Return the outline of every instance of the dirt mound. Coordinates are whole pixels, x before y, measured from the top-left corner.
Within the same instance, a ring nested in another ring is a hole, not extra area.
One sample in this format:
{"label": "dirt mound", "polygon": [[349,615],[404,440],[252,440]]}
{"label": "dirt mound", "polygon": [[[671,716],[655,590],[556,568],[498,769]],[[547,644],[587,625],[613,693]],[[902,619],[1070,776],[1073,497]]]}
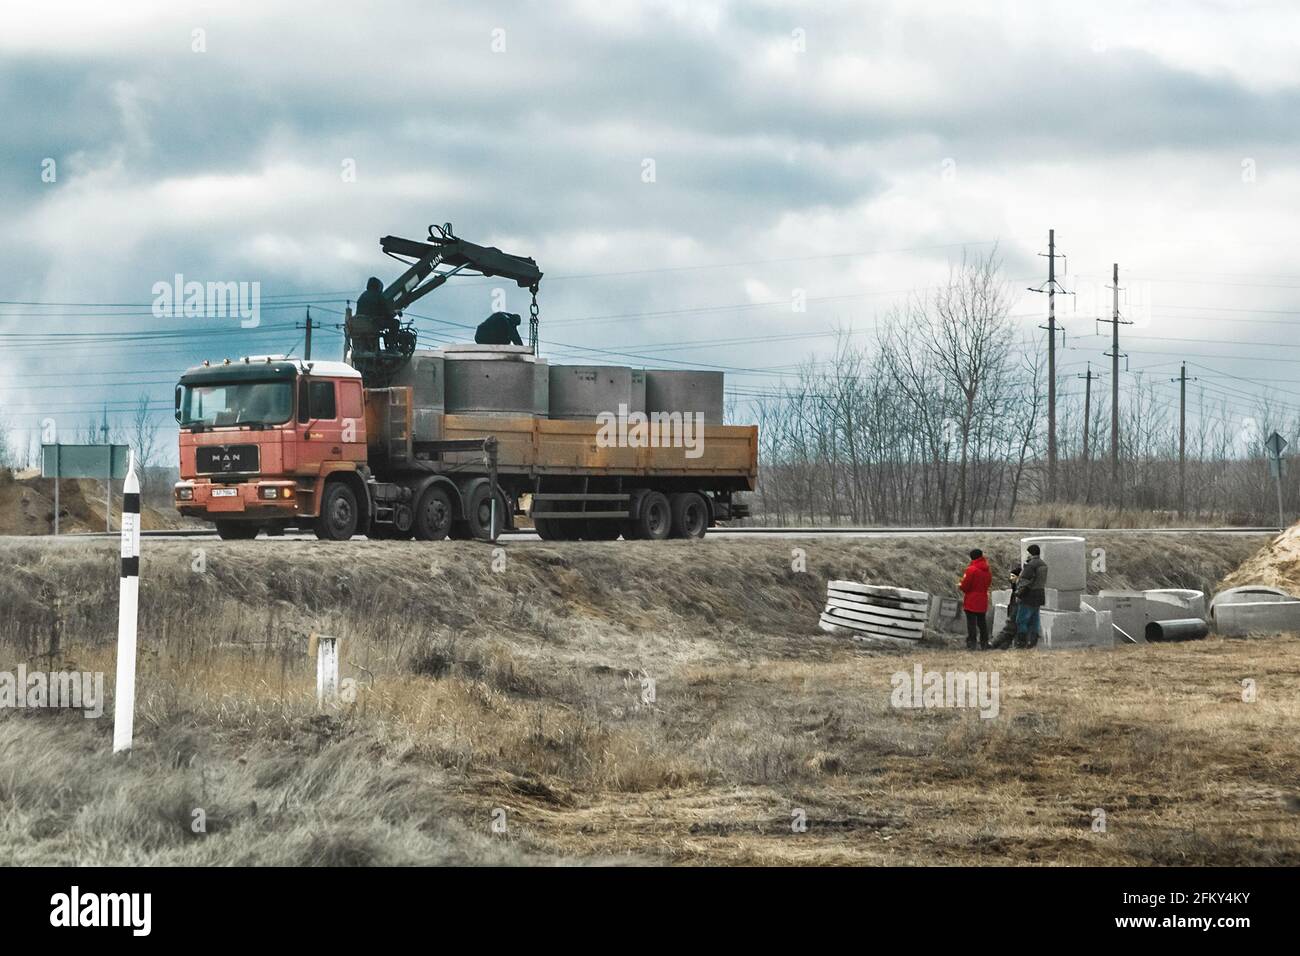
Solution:
{"label": "dirt mound", "polygon": [[1280,534],[1250,557],[1236,570],[1226,577],[1222,583],[1223,588],[1256,585],[1276,587],[1294,594],[1300,594],[1300,524],[1296,524]]}
{"label": "dirt mound", "polygon": [[[18,477],[6,470],[0,470],[0,535],[44,535],[53,533],[54,519],[54,480],[35,477]],[[105,493],[103,482],[85,479],[62,479],[59,488],[59,533],[101,532],[105,530]],[[146,529],[163,529],[184,527],[188,524],[170,509],[163,510],[146,505],[142,510],[142,527]],[[121,482],[115,482],[113,501],[113,528],[120,528]]]}

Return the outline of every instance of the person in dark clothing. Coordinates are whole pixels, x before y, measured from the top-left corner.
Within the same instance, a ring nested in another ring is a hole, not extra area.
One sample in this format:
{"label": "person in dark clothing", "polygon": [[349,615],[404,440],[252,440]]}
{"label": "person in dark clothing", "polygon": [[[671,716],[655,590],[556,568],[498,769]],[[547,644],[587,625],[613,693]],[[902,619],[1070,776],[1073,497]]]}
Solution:
{"label": "person in dark clothing", "polygon": [[1016,648],[1033,648],[1038,642],[1041,628],[1039,611],[1044,604],[1048,571],[1048,567],[1041,558],[1039,545],[1032,544],[1027,547],[1028,557],[1023,566],[1016,590],[1018,599]]}
{"label": "person in dark clothing", "polygon": [[966,649],[988,649],[989,640],[987,616],[989,597],[989,589],[992,578],[988,564],[980,549],[974,549],[969,552],[970,561],[959,582],[959,588],[964,594],[963,607],[965,614],[967,629]]}
{"label": "person in dark clothing", "polygon": [[476,329],[475,342],[479,344],[514,345],[518,346],[523,344],[517,331],[521,321],[520,315],[512,313],[500,312],[495,312],[480,324]]}
{"label": "person in dark clothing", "polygon": [[1009,575],[1010,593],[1007,605],[1007,616],[1002,629],[990,645],[992,649],[1006,649],[1012,646],[1016,635],[1016,621],[1018,606],[1016,591],[1017,582],[1022,569],[1018,563],[1011,570]]}
{"label": "person in dark clothing", "polygon": [[370,277],[365,290],[358,298],[354,315],[349,324],[348,332],[355,350],[362,351],[379,351],[379,338],[382,334],[389,345],[400,327],[393,304],[383,295],[383,284],[378,277]]}

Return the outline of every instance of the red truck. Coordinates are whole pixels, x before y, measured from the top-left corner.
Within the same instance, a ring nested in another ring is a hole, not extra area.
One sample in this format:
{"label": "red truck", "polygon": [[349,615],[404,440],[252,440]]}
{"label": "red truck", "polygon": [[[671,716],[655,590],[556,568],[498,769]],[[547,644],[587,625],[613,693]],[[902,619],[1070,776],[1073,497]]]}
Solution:
{"label": "red truck", "polygon": [[261,530],[312,529],[321,539],[344,540],[358,533],[374,538],[493,538],[527,512],[542,538],[556,540],[654,539],[703,536],[708,527],[749,513],[734,493],[753,490],[757,472],[757,426],[704,424],[696,458],[672,442],[672,422],[648,419],[641,444],[603,444],[598,420],[556,420],[534,414],[421,414],[414,384],[365,389],[361,373],[344,362],[267,358],[203,365],[185,371],[176,390],[181,479],[174,488],[179,513],[212,521],[223,539],[250,539]]}
{"label": "red truck", "polygon": [[[540,537],[550,540],[654,539],[703,536],[709,526],[748,514],[736,493],[753,490],[757,474],[757,427],[721,425],[722,373],[645,372],[607,367],[613,382],[619,372],[650,377],[648,388],[589,394],[592,412],[606,401],[635,422],[630,434],[579,410],[560,419],[548,415],[548,375],[555,370],[536,357],[536,308],[529,347],[475,346],[418,353],[412,326],[389,330],[382,345],[359,348],[345,339],[346,362],[264,357],[198,365],[182,374],[175,395],[181,478],[173,492],[179,513],[212,521],[223,539],[247,539],[288,528],[311,529],[323,540],[343,540],[360,533],[373,538],[492,538],[527,513]],[[395,313],[457,273],[506,276],[535,291],[541,275],[533,262],[459,240],[448,227],[431,227],[429,242],[385,238],[384,251],[416,260],[383,294]],[[584,388],[598,386],[598,374],[567,375]],[[678,405],[705,404],[709,410],[660,407],[675,401]],[[513,387],[522,397],[512,405],[500,401]],[[694,445],[678,441],[690,429],[694,415]]]}

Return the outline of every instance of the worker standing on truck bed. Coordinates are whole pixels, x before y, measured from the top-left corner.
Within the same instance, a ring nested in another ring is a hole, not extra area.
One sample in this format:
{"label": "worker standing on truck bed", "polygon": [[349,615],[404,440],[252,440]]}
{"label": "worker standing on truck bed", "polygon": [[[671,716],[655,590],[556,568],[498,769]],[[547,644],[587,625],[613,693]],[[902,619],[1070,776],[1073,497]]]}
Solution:
{"label": "worker standing on truck bed", "polygon": [[393,304],[383,295],[383,282],[377,277],[371,277],[367,283],[366,289],[358,298],[355,313],[349,324],[348,333],[355,350],[366,352],[377,352],[379,348],[378,338],[382,333],[389,342],[400,327]]}
{"label": "worker standing on truck bed", "polygon": [[513,345],[520,346],[523,344],[517,330],[521,322],[521,316],[513,313],[495,312],[485,320],[477,327],[475,339],[476,344]]}
{"label": "worker standing on truck bed", "polygon": [[969,551],[970,562],[959,581],[959,588],[964,594],[963,604],[967,628],[966,649],[988,650],[989,641],[987,615],[989,599],[989,589],[992,578],[988,563],[979,548]]}

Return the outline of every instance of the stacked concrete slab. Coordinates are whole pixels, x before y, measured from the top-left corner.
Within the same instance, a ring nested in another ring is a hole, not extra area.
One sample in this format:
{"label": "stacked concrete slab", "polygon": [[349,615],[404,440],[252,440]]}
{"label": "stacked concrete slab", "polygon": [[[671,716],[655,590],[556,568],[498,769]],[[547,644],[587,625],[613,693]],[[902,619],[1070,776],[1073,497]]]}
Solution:
{"label": "stacked concrete slab", "polygon": [[928,593],[895,587],[865,584],[846,580],[828,581],[826,605],[819,622],[820,629],[832,633],[846,633],[853,638],[882,640],[914,644],[923,638],[931,598]]}

